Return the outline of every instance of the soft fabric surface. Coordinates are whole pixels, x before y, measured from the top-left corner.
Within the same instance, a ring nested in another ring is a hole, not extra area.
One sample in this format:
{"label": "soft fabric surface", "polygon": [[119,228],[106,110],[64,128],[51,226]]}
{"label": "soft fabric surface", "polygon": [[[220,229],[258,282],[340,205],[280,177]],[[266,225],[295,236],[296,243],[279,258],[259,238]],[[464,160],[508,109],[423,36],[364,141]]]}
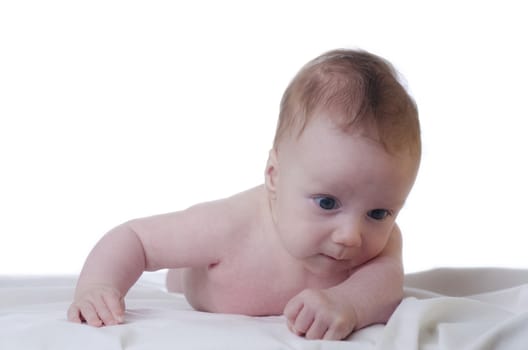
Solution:
{"label": "soft fabric surface", "polygon": [[0,277],[0,349],[149,349],[330,349],[402,349],[406,350],[421,349],[510,349],[521,350],[528,349],[528,270],[478,269],[441,269],[406,276],[406,297],[386,325],[375,325],[356,332],[345,341],[308,341],[289,333],[283,317],[249,317],[237,315],[212,314],[193,311],[182,295],[167,293],[163,287],[163,274],[145,274],[127,296],[126,324],[117,326],[98,328],[66,322],[65,316],[73,291],[76,277]]}

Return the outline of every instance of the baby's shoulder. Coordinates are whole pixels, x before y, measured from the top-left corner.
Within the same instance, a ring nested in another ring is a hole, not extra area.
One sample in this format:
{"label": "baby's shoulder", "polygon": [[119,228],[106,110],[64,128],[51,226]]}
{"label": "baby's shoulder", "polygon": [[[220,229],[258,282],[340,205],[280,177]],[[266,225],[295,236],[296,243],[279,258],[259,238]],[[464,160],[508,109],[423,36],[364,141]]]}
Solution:
{"label": "baby's shoulder", "polygon": [[223,199],[216,200],[199,204],[188,209],[189,215],[196,216],[197,220],[201,220],[203,224],[210,225],[211,229],[223,231],[226,234],[237,234],[250,231],[252,226],[259,221],[263,199],[265,194],[263,186],[258,186]]}
{"label": "baby's shoulder", "polygon": [[224,199],[224,205],[226,210],[236,211],[238,213],[242,216],[247,217],[253,215],[257,215],[258,211],[262,204],[266,195],[265,190],[263,185],[254,187],[244,191],[231,196]]}

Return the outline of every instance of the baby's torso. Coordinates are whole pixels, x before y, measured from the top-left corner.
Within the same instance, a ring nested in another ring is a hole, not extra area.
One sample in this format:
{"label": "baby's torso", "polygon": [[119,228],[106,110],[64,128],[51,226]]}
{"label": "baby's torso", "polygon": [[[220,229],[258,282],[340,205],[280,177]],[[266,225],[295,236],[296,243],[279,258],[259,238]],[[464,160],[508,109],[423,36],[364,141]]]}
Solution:
{"label": "baby's torso", "polygon": [[327,288],[336,284],[336,280],[321,278],[317,279],[307,278],[304,272],[294,266],[281,266],[275,261],[267,261],[265,256],[255,257],[256,258],[234,259],[206,268],[190,268],[182,270],[182,289],[190,304],[197,310],[212,312],[241,314],[258,316],[282,314],[285,306],[290,299],[306,288]]}
{"label": "baby's torso", "polygon": [[259,266],[252,266],[254,262],[248,261],[243,263],[234,261],[225,261],[217,265],[206,268],[191,268],[183,270],[183,290],[188,300],[195,309],[212,312],[231,313],[253,315],[276,315],[281,314],[287,302],[305,287],[302,282],[288,279],[278,275],[274,275]]}
{"label": "baby's torso", "polygon": [[[218,263],[207,267],[189,268],[181,270],[181,289],[185,294],[188,300],[195,309],[212,312],[233,313],[251,315],[280,315],[288,301],[294,296],[306,288],[327,288],[336,284],[336,278],[315,278],[309,275],[301,265],[278,247],[278,243],[272,220],[263,220],[262,216],[250,219],[258,225],[242,225],[243,229],[230,239],[229,252],[225,253]],[[248,192],[248,196],[262,194],[262,188],[255,188],[254,193]]]}

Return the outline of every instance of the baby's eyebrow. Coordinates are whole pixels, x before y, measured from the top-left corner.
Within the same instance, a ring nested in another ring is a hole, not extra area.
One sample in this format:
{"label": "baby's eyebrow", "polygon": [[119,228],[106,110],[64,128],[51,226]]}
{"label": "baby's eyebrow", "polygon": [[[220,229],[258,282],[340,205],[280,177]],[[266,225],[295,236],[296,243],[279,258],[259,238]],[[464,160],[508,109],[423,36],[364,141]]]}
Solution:
{"label": "baby's eyebrow", "polygon": [[405,201],[400,201],[396,202],[391,204],[393,205],[383,206],[382,206],[376,209],[388,209],[395,210],[403,207],[405,203]]}

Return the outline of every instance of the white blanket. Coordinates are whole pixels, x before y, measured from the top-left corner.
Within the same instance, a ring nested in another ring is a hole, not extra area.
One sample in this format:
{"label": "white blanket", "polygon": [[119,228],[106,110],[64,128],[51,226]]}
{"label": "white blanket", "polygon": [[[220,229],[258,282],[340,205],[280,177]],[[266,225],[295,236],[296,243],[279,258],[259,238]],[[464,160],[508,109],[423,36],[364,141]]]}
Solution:
{"label": "white blanket", "polygon": [[71,298],[75,281],[75,277],[0,277],[0,350],[23,349],[132,349],[136,350],[189,349],[366,349],[440,349],[444,350],[483,349],[528,350],[528,270],[473,269],[442,269],[406,276],[406,297],[386,325],[374,325],[358,331],[344,341],[309,341],[291,334],[287,328],[283,317],[250,317],[238,315],[212,314],[194,311],[181,294],[170,294],[164,290],[162,274],[145,274],[127,296],[126,324],[117,326],[98,328],[66,322],[65,314]]}

